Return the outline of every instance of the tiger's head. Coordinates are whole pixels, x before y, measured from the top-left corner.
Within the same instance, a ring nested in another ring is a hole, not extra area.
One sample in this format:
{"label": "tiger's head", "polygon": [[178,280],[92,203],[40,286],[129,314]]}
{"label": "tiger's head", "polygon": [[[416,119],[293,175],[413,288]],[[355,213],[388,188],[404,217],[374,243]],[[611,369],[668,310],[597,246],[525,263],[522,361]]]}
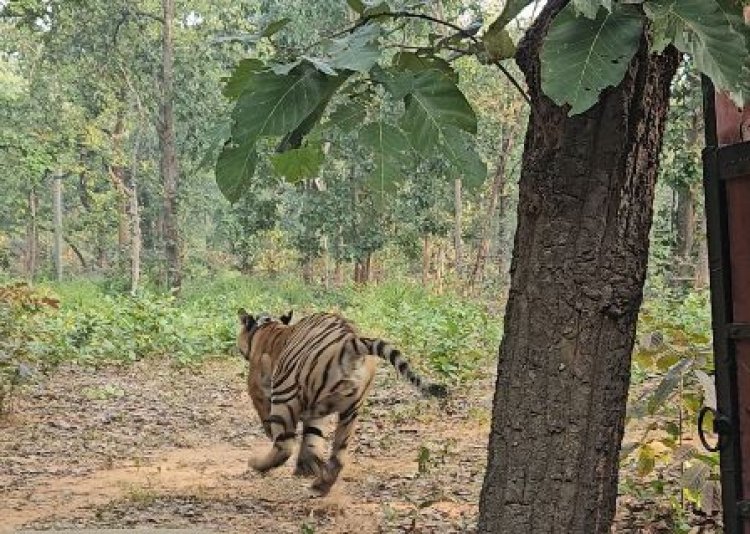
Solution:
{"label": "tiger's head", "polygon": [[238,314],[240,325],[237,337],[237,346],[240,352],[249,364],[248,383],[248,393],[268,435],[270,428],[266,421],[270,414],[271,405],[270,400],[273,370],[278,359],[282,352],[288,337],[293,312],[291,311],[277,319],[265,314],[261,314],[256,317],[247,313],[244,309],[239,309]]}
{"label": "tiger's head", "polygon": [[267,325],[284,326],[288,326],[291,321],[293,314],[292,310],[276,319],[269,315],[262,313],[255,317],[247,313],[244,308],[238,309],[238,315],[240,326],[237,336],[236,344],[238,349],[242,355],[248,362],[252,363],[254,350],[260,348],[262,353],[265,353],[269,340],[269,334],[274,333],[278,334],[278,328],[270,327]]}

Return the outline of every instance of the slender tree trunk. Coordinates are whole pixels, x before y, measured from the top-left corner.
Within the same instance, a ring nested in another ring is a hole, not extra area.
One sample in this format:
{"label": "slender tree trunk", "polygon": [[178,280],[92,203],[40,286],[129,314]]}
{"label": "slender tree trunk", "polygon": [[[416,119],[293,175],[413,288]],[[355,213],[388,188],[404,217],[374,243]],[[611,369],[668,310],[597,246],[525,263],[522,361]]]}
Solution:
{"label": "slender tree trunk", "polygon": [[337,258],[335,261],[334,274],[334,285],[339,288],[343,283],[343,273],[342,264],[341,260]]}
{"label": "slender tree trunk", "polygon": [[29,285],[32,285],[36,274],[38,249],[38,223],[37,218],[38,202],[35,187],[32,185],[29,191],[28,199],[29,219],[27,224],[26,241],[26,275]]}
{"label": "slender tree trunk", "polygon": [[142,236],[140,218],[140,210],[138,198],[138,170],[140,143],[140,130],[137,126],[134,135],[133,158],[130,173],[130,178],[128,186],[129,202],[130,240],[130,263],[131,293],[135,294],[139,289],[141,265]]}
{"label": "slender tree trunk", "polygon": [[303,281],[307,284],[313,284],[313,271],[312,258],[307,256],[303,258],[302,269]]}
{"label": "slender tree trunk", "polygon": [[364,284],[369,284],[371,276],[372,256],[372,252],[367,252],[364,263],[363,267],[362,278],[361,282]]}
{"label": "slender tree trunk", "polygon": [[444,288],[445,261],[445,250],[444,246],[440,245],[437,252],[437,266],[436,270],[437,288],[437,294],[443,294]]}
{"label": "slender tree trunk", "polygon": [[55,276],[55,280],[59,282],[62,280],[63,270],[62,261],[63,239],[63,218],[62,214],[63,210],[62,201],[62,174],[56,173],[52,178],[52,194],[53,216],[53,260]]}
{"label": "slender tree trunk", "polygon": [[162,0],[163,15],[162,38],[161,104],[158,129],[161,151],[161,172],[163,184],[163,232],[167,270],[167,288],[175,293],[180,291],[182,280],[182,267],[181,248],[177,217],[178,213],[178,193],[179,173],[175,141],[173,102],[174,89],[173,56],[174,55],[173,28],[175,13],[174,0]]}
{"label": "slender tree trunk", "polygon": [[[126,261],[129,245],[129,241],[128,194],[126,184],[125,169],[122,163],[123,146],[123,141],[125,133],[125,118],[124,111],[120,109],[117,113],[115,124],[111,136],[112,147],[114,154],[114,161],[109,165],[108,170],[110,179],[118,197],[118,250],[117,255],[121,273],[126,273]],[[123,99],[122,94],[119,99]]]}
{"label": "slender tree trunk", "polygon": [[422,273],[421,279],[422,281],[422,286],[426,288],[428,286],[429,280],[432,250],[431,236],[428,234],[423,235],[423,250]]}
{"label": "slender tree trunk", "polygon": [[500,145],[497,164],[488,202],[488,205],[476,258],[472,272],[470,286],[473,288],[482,283],[484,276],[487,259],[489,255],[491,244],[491,235],[499,200],[503,192],[506,181],[506,167],[509,154],[512,149],[515,133],[515,129],[511,129],[505,133]]}
{"label": "slender tree trunk", "polygon": [[678,262],[678,277],[683,280],[690,280],[693,269],[692,253],[694,244],[694,238],[696,222],[693,191],[688,184],[681,184],[676,187],[677,198],[676,219],[676,249],[675,251]]}
{"label": "slender tree trunk", "polygon": [[460,279],[463,273],[463,254],[462,231],[462,185],[461,181],[458,177],[454,182],[454,238],[455,260],[455,270],[458,278]]}
{"label": "slender tree trunk", "polygon": [[527,79],[532,103],[519,186],[518,222],[511,271],[511,284],[500,353],[487,467],[480,503],[479,533],[565,533],[608,534],[615,509],[618,480],[618,457],[623,430],[630,371],[630,362],[647,263],[653,196],[671,83],[679,58],[671,46],[664,55],[649,55],[645,37],[621,84],[605,92],[596,106],[582,115],[567,117],[568,108],[558,107],[540,92],[539,49],[552,17],[567,4],[567,0],[549,0],[518,49],[518,62]]}
{"label": "slender tree trunk", "polygon": [[329,244],[328,236],[323,235],[322,239],[323,259],[323,283],[325,288],[328,289],[330,288],[330,255]]}

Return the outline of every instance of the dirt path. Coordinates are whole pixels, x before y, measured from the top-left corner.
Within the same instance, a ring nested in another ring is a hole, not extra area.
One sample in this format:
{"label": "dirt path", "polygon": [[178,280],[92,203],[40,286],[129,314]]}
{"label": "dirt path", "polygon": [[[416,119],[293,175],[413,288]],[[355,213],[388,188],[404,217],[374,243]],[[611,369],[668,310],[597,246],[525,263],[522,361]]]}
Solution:
{"label": "dirt path", "polygon": [[[491,374],[465,391],[456,390],[446,405],[422,399],[406,385],[395,381],[388,369],[382,368],[351,447],[350,460],[331,496],[313,499],[307,488],[311,482],[291,476],[293,461],[265,477],[246,473],[247,458],[260,447],[269,446],[244,389],[244,366],[239,360],[213,359],[191,368],[175,368],[163,360],[94,369],[71,365],[61,367],[42,384],[25,389],[17,398],[10,417],[0,420],[0,534],[20,529],[91,528],[203,527],[215,531],[254,533],[440,533],[473,532],[485,461],[493,382]],[[661,505],[635,491],[622,499],[615,531],[623,533],[715,532],[714,526],[696,528],[700,518],[691,517],[692,530],[674,530],[674,523],[659,518]]]}
{"label": "dirt path", "polygon": [[442,408],[435,402],[422,400],[406,386],[394,382],[384,369],[362,420],[348,465],[332,494],[324,499],[312,498],[307,489],[309,481],[291,477],[291,464],[265,477],[245,473],[247,458],[256,448],[268,446],[243,389],[243,366],[237,361],[220,359],[189,369],[176,369],[163,362],[142,362],[130,367],[109,367],[96,370],[73,366],[63,367],[46,383],[26,391],[15,403],[13,415],[0,426],[0,532],[21,528],[140,527],[202,526],[224,531],[289,533],[310,532],[469,532],[474,522],[484,460],[489,396],[473,406],[458,398]]}

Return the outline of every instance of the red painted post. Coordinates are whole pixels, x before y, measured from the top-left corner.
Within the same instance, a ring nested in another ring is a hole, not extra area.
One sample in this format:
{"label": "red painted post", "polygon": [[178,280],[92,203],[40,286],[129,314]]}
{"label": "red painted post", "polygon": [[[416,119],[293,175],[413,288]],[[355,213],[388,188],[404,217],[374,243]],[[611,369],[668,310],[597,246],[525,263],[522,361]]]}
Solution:
{"label": "red painted post", "polygon": [[[750,323],[750,174],[733,177],[726,182],[727,228],[728,232],[731,293],[732,297],[731,310],[733,323]],[[737,417],[739,425],[740,485],[740,499],[744,501],[750,500],[750,339],[736,339],[734,345],[735,349],[737,396]],[[715,97],[717,137],[719,146],[729,145],[750,141],[750,107],[738,108],[725,94],[717,92]],[[750,523],[745,519],[742,532],[750,534]]]}

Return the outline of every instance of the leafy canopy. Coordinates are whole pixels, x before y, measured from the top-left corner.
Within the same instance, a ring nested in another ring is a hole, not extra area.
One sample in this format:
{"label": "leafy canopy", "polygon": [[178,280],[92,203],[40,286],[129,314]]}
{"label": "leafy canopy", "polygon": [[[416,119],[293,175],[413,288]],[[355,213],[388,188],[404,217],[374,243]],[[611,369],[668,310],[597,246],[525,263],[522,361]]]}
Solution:
{"label": "leafy canopy", "polygon": [[608,0],[573,0],[553,21],[542,51],[542,86],[545,93],[559,105],[569,105],[571,115],[585,111],[595,104],[601,91],[610,86],[615,86],[623,79],[629,63],[642,41],[644,27],[650,28],[652,52],[662,52],[669,44],[692,57],[698,70],[709,77],[719,89],[729,92],[738,104],[745,102],[750,90],[750,31],[743,21],[742,4],[739,0],[630,0],[623,2]]}
{"label": "leafy canopy", "polygon": [[[458,76],[449,61],[468,54],[485,63],[497,63],[512,58],[516,51],[507,27],[532,0],[508,0],[499,16],[478,36],[480,24],[477,20],[464,27],[438,19],[412,5],[413,11],[398,10],[389,2],[346,1],[347,6],[359,17],[350,27],[299,50],[272,46],[273,54],[241,61],[226,82],[224,94],[234,102],[231,131],[215,167],[220,190],[234,203],[252,183],[258,161],[274,146],[277,154],[268,156],[276,173],[293,182],[317,176],[325,158],[321,145],[354,134],[372,156],[371,184],[383,190],[390,189],[425,159],[439,157],[471,186],[481,184],[486,176],[486,166],[475,150],[473,137],[477,130],[477,117],[458,85]],[[604,89],[619,84],[648,30],[653,53],[672,45],[692,57],[697,69],[710,77],[716,85],[742,103],[750,92],[750,32],[744,24],[740,0],[572,0],[552,21],[541,52],[542,90],[559,105],[568,105],[572,116],[593,107]],[[288,19],[270,22],[256,38],[273,40],[276,33],[283,35]],[[452,31],[440,33],[414,31],[414,23],[433,24]]]}

